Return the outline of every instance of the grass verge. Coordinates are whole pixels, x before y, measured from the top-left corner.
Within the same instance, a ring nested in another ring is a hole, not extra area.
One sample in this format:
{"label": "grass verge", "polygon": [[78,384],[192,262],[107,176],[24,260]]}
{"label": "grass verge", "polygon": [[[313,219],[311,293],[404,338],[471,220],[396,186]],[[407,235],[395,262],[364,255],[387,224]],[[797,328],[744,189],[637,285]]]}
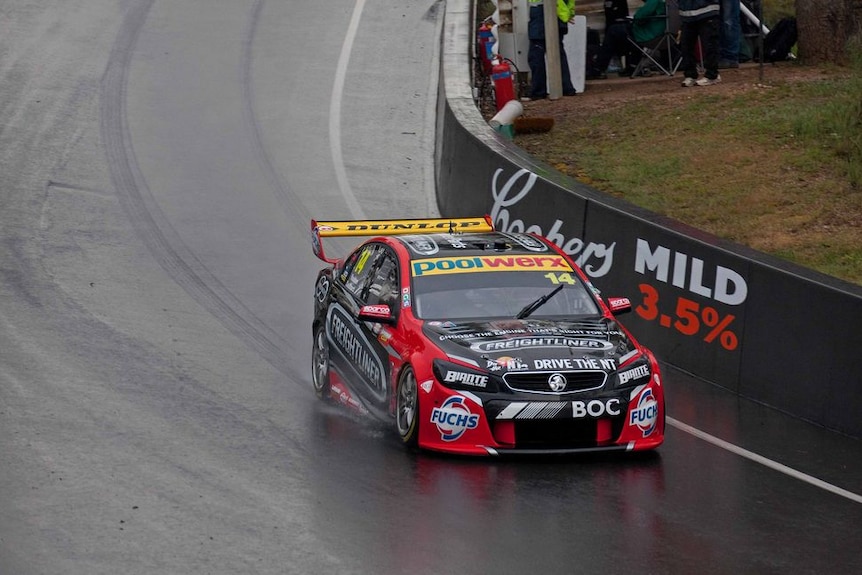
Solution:
{"label": "grass verge", "polygon": [[717,235],[857,284],[862,284],[862,57],[856,57],[852,69],[806,70],[804,66],[786,63],[788,73],[765,85],[751,83],[744,89],[722,92],[699,88],[685,89],[685,97],[663,98],[639,97],[590,110],[588,114],[559,114],[553,131],[542,135],[516,135],[515,142],[537,158],[605,192]]}

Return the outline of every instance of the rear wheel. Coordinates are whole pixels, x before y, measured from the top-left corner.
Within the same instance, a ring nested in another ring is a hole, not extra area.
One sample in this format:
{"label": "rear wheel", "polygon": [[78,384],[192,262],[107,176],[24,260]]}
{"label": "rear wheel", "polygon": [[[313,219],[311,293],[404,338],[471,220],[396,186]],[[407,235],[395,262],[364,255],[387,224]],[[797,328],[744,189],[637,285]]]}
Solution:
{"label": "rear wheel", "polygon": [[397,390],[396,411],[396,424],[399,435],[404,443],[409,446],[416,446],[418,442],[419,422],[419,400],[418,387],[413,370],[407,366],[400,377]]}
{"label": "rear wheel", "polygon": [[322,324],[314,331],[312,378],[314,391],[318,398],[325,401],[329,400],[330,396],[329,357],[328,344],[324,327]]}

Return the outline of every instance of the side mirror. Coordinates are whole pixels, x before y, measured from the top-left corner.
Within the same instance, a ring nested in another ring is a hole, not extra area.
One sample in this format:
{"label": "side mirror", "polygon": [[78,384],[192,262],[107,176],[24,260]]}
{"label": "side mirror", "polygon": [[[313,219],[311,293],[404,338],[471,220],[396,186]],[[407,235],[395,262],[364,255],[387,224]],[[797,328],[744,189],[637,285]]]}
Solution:
{"label": "side mirror", "polygon": [[629,298],[619,297],[607,297],[607,303],[613,315],[619,315],[630,312],[633,307]]}
{"label": "side mirror", "polygon": [[395,324],[396,323],[396,319],[389,305],[383,304],[377,304],[375,305],[366,305],[361,307],[358,314],[358,318],[360,321],[364,321],[376,323]]}

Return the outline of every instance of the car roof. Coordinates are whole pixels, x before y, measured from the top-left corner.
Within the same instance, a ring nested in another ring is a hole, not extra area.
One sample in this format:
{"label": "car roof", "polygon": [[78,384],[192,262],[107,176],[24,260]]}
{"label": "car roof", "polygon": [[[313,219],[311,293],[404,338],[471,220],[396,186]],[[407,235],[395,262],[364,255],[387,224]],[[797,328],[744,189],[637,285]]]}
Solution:
{"label": "car roof", "polygon": [[508,254],[521,255],[551,253],[552,249],[541,239],[530,234],[498,232],[485,232],[481,233],[470,233],[448,234],[443,233],[427,234],[414,234],[390,236],[390,240],[402,244],[405,248],[411,260],[428,258],[432,257],[463,256],[467,257],[472,256],[504,253]]}

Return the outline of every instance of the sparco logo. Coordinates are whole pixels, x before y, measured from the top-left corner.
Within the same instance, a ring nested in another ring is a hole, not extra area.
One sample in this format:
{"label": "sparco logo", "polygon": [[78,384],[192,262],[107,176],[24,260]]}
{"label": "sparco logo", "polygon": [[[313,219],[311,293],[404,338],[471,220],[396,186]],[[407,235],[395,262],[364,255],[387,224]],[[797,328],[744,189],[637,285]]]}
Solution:
{"label": "sparco logo", "polygon": [[493,175],[492,185],[493,206],[490,214],[497,230],[505,232],[519,232],[536,233],[547,238],[558,246],[566,253],[574,257],[578,265],[591,277],[600,277],[606,275],[612,267],[615,242],[609,245],[594,243],[585,244],[580,238],[567,239],[560,231],[565,223],[558,218],[546,232],[536,224],[528,226],[523,220],[513,218],[507,208],[511,208],[527,196],[537,180],[537,176],[528,170],[520,169],[505,182],[500,182],[503,169],[497,169]]}
{"label": "sparco logo", "polygon": [[327,319],[327,328],[335,349],[343,355],[367,383],[374,393],[381,399],[385,398],[386,387],[384,369],[380,359],[373,352],[371,345],[361,332],[355,328],[346,312],[339,306],[333,306],[329,311]]}

